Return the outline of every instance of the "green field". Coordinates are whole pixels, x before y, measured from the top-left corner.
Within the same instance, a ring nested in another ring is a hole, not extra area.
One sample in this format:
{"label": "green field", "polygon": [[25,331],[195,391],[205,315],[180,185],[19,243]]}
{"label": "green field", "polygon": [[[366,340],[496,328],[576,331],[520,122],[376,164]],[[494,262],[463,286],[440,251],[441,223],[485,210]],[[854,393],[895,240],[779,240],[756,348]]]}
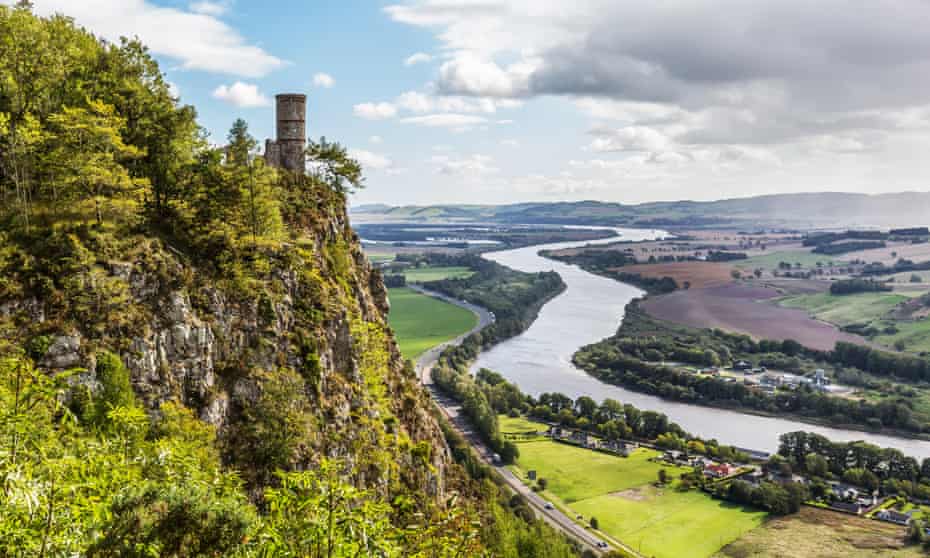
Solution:
{"label": "green field", "polygon": [[787,307],[804,309],[817,318],[841,326],[870,322],[881,319],[887,315],[895,306],[909,298],[903,295],[890,293],[863,293],[838,296],[827,293],[793,296],[781,299],[778,303]]}
{"label": "green field", "polygon": [[396,335],[401,352],[406,359],[415,359],[430,348],[452,339],[468,331],[477,325],[478,317],[470,311],[419,293],[409,288],[396,288],[388,290],[391,307],[389,323]]}
{"label": "green field", "polygon": [[371,262],[376,263],[380,263],[393,261],[395,259],[396,255],[392,253],[368,253],[368,258]]}
{"label": "green field", "polygon": [[454,278],[465,278],[471,276],[474,272],[465,267],[423,267],[421,268],[414,268],[408,269],[403,272],[408,282],[412,282],[419,283],[423,282]]}
{"label": "green field", "polygon": [[[698,490],[681,491],[673,487],[658,488],[654,486],[659,470],[664,468],[675,480],[685,469],[648,461],[659,452],[640,448],[627,459],[547,440],[539,440],[519,443],[520,456],[512,471],[523,479],[527,470],[537,470],[537,476],[548,480],[547,490],[542,493],[544,497],[568,509],[571,514],[581,514],[585,520],[596,517],[603,532],[648,556],[663,558],[691,557],[702,558],[710,556],[726,545],[762,523],[767,513],[715,500]],[[501,416],[502,427],[516,432],[525,431],[526,425]]]}
{"label": "green field", "polygon": [[812,253],[808,251],[799,250],[797,251],[783,251],[760,255],[751,257],[745,260],[740,260],[733,263],[736,267],[748,269],[762,268],[770,270],[777,269],[780,262],[786,262],[793,265],[798,264],[805,268],[814,268],[819,261],[823,266],[836,265],[843,265],[844,262],[837,260],[825,255]]}
{"label": "green field", "polygon": [[504,415],[499,415],[499,429],[502,434],[523,435],[542,432],[548,429],[547,425],[539,422],[533,421],[520,417],[515,418]]}

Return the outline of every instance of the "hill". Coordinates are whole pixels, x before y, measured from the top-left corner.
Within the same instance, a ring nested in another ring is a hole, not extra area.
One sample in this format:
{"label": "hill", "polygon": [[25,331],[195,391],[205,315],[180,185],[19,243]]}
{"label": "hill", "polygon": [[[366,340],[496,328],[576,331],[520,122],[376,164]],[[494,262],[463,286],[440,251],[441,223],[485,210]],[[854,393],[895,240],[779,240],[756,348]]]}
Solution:
{"label": "hill", "polygon": [[704,202],[689,201],[657,202],[634,205],[594,201],[523,203],[507,205],[450,205],[390,207],[380,206],[361,206],[352,210],[353,222],[471,221],[475,222],[596,225],[648,227],[712,227],[743,228],[774,227],[804,229],[846,227],[900,227],[925,225],[930,211],[930,192],[910,192],[872,195],[849,193],[824,192],[820,193],[785,194],[760,196]]}
{"label": "hill", "polygon": [[346,195],[361,183],[361,168],[338,143],[312,142],[307,154],[319,171],[307,174],[279,171],[250,156],[256,145],[244,120],[234,121],[224,150],[208,146],[193,107],[178,104],[157,64],[138,41],[103,42],[62,16],[39,18],[23,3],[0,11],[0,556],[516,556],[516,548],[529,548],[528,556],[568,557],[575,551],[546,526],[510,513],[510,495],[480,481],[488,472],[472,462],[469,475],[452,458],[441,420],[400,353],[386,319],[388,303],[380,273],[370,267],[347,220]]}

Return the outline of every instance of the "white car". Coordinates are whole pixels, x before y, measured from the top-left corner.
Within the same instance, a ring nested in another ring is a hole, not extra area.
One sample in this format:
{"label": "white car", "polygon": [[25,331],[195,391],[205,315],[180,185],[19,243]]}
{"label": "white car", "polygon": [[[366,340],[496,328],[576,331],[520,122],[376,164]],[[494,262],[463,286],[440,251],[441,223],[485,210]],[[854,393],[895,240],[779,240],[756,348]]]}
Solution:
{"label": "white car", "polygon": [[554,508],[553,504],[549,502],[545,502],[544,507],[547,510],[553,510]]}

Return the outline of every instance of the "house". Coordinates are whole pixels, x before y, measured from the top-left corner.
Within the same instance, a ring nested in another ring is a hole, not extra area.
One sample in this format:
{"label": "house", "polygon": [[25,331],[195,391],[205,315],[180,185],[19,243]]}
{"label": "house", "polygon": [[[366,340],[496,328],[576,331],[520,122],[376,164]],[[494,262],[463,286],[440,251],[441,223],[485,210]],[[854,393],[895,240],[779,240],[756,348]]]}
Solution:
{"label": "house", "polygon": [[749,363],[745,361],[741,360],[733,364],[733,370],[738,371],[743,371],[752,370],[753,366]]}
{"label": "house", "polygon": [[704,471],[704,475],[714,478],[722,478],[727,477],[736,472],[737,468],[728,463],[721,463],[719,464],[710,464],[705,466]]}
{"label": "house", "polygon": [[663,460],[670,463],[676,463],[681,460],[684,454],[680,451],[673,450],[669,450],[664,453],[662,457]]}
{"label": "house", "polygon": [[833,494],[836,499],[851,502],[856,500],[860,497],[860,493],[857,488],[847,484],[841,483],[833,483],[831,487]]}
{"label": "house", "polygon": [[913,512],[902,513],[894,510],[889,510],[881,510],[875,514],[875,517],[880,520],[904,526],[908,525],[913,520],[911,516]]}
{"label": "house", "polygon": [[857,503],[851,503],[835,501],[830,506],[830,508],[839,511],[856,515],[861,515],[863,507]]}

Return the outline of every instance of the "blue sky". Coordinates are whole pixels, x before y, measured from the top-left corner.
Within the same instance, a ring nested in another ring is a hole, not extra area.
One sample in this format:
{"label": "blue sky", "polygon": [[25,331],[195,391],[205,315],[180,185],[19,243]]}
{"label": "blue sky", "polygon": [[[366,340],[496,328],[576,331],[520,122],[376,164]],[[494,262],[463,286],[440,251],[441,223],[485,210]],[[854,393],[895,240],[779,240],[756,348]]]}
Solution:
{"label": "blue sky", "polygon": [[233,119],[243,116],[261,141],[273,133],[273,95],[279,92],[306,92],[309,97],[309,136],[340,140],[366,167],[368,186],[352,203],[497,203],[532,200],[600,199],[633,203],[657,200],[725,198],[777,192],[824,191],[884,192],[927,189],[930,168],[930,44],[930,5],[920,0],[823,0],[814,4],[801,0],[628,2],[613,0],[400,0],[383,2],[356,0],[35,0],[37,13],[64,12],[100,36],[113,40],[121,34],[137,35],[148,44],[185,103],[196,105],[202,123],[220,143]]}

